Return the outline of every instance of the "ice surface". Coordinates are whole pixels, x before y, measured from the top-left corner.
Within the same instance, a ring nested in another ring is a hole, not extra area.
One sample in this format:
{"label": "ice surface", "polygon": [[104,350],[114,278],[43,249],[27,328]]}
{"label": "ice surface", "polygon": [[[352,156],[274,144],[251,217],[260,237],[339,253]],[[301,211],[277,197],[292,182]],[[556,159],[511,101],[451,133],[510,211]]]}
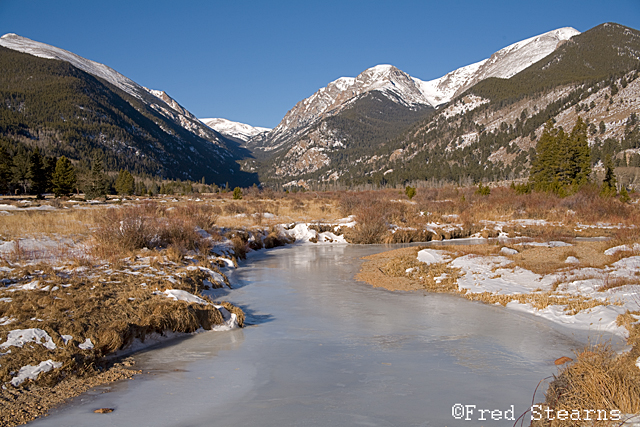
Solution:
{"label": "ice surface", "polygon": [[[155,374],[141,376],[133,381],[103,389],[111,392],[84,396],[70,405],[32,423],[36,426],[89,425],[97,427],[119,425],[153,426],[259,426],[263,427],[348,425],[395,426],[460,425],[451,415],[452,405],[459,402],[493,409],[515,407],[516,417],[528,409],[538,381],[557,372],[553,360],[583,348],[589,337],[586,331],[568,329],[537,317],[444,294],[390,292],[353,280],[365,255],[391,249],[387,246],[323,245],[295,245],[256,253],[249,261],[230,273],[234,289],[217,289],[228,300],[246,308],[248,327],[223,333],[202,333],[171,345],[136,356],[136,367]],[[93,409],[103,407],[117,408],[112,414],[96,416]],[[464,426],[487,426],[486,421],[464,421]],[[515,421],[497,421],[490,426],[512,426]]]}
{"label": "ice surface", "polygon": [[207,306],[208,302],[188,292],[183,290],[173,289],[168,289],[163,292],[166,296],[175,300],[185,301],[191,303],[204,304]]}

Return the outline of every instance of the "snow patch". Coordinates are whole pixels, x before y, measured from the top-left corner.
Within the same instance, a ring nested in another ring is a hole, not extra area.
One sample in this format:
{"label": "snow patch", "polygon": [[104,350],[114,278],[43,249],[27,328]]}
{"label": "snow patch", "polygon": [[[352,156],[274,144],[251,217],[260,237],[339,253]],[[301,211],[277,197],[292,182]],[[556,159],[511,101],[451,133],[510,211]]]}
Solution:
{"label": "snow patch", "polygon": [[18,375],[11,380],[11,384],[16,387],[18,386],[28,379],[35,380],[40,373],[45,373],[58,368],[62,367],[62,362],[55,362],[50,359],[42,362],[36,366],[31,365],[27,365],[23,367],[19,370]]}
{"label": "snow patch", "polygon": [[25,344],[31,342],[42,345],[48,349],[53,350],[57,348],[46,331],[36,328],[31,329],[25,329],[13,330],[9,332],[6,342],[0,344],[0,349],[4,349],[10,346],[22,347]]}

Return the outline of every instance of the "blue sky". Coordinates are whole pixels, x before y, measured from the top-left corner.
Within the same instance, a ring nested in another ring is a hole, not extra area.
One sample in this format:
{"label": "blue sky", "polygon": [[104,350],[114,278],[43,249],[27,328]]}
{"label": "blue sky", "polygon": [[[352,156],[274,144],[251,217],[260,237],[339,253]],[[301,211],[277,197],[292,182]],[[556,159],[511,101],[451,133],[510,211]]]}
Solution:
{"label": "blue sky", "polygon": [[13,33],[60,47],[109,66],[144,86],[164,90],[198,117],[222,117],[256,126],[274,127],[296,103],[340,76],[355,76],[370,66],[389,63],[424,81],[437,78],[457,68],[483,59],[509,44],[567,25],[583,32],[603,22],[615,22],[640,30],[640,0],[618,0],[540,1],[530,2],[478,0],[422,1],[397,0],[393,1],[251,1],[247,0],[175,1],[0,0],[0,33]]}

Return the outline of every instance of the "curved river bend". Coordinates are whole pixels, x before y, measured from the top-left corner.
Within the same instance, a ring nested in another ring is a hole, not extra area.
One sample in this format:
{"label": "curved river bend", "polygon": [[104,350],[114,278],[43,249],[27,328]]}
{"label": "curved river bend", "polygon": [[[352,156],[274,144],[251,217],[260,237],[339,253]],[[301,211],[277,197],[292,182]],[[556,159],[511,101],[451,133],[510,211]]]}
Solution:
{"label": "curved river bend", "polygon": [[[285,426],[512,426],[514,421],[492,420],[490,413],[479,414],[478,409],[499,410],[503,417],[511,417],[511,404],[516,418],[530,406],[533,393],[539,381],[557,371],[553,361],[580,348],[589,340],[586,334],[555,325],[536,317],[443,294],[389,292],[352,280],[360,268],[362,256],[390,249],[380,246],[332,245],[300,245],[260,252],[231,275],[236,289],[218,295],[242,306],[247,311],[249,327],[241,330],[202,333],[135,356],[138,368],[151,373],[129,381],[99,388],[33,424],[39,426]],[[454,419],[451,409],[455,403],[477,406],[469,421]],[[111,414],[93,414],[94,409],[103,407],[116,408]]]}

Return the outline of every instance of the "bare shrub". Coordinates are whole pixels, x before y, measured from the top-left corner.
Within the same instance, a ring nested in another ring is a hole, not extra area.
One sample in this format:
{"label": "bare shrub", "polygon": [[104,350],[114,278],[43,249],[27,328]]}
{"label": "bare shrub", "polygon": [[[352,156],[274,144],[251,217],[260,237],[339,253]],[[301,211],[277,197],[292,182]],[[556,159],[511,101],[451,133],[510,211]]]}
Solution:
{"label": "bare shrub", "polygon": [[229,215],[233,215],[242,214],[247,212],[247,207],[239,203],[233,202],[231,202],[224,205],[224,212]]}
{"label": "bare shrub", "polygon": [[289,243],[292,243],[294,239],[282,233],[276,228],[272,228],[268,235],[263,240],[264,247],[268,249],[276,247],[283,246]]}
{"label": "bare shrub", "polygon": [[121,256],[141,248],[164,248],[173,246],[187,250],[196,250],[202,243],[203,238],[196,231],[196,221],[203,219],[196,215],[192,216],[179,212],[170,216],[162,216],[168,213],[154,203],[144,203],[140,205],[125,206],[119,209],[108,209],[101,212],[96,220],[97,227],[94,233],[95,242],[94,249],[97,255],[105,257]]}
{"label": "bare shrub", "polygon": [[193,222],[197,226],[204,230],[211,230],[215,225],[218,217],[222,210],[217,206],[213,206],[191,202],[188,203],[177,205],[175,211],[172,212],[172,216],[181,218],[185,221]]}
{"label": "bare shrub", "polygon": [[344,236],[352,243],[365,244],[372,244],[382,242],[384,234],[388,231],[388,227],[386,219],[388,202],[384,202],[373,198],[365,196],[360,200],[360,204],[355,211],[356,221],[356,226],[349,230]]}
{"label": "bare shrub", "polygon": [[246,255],[249,250],[248,241],[248,236],[241,235],[238,233],[234,233],[228,237],[232,244],[232,248],[236,257],[239,259],[245,259]]}

